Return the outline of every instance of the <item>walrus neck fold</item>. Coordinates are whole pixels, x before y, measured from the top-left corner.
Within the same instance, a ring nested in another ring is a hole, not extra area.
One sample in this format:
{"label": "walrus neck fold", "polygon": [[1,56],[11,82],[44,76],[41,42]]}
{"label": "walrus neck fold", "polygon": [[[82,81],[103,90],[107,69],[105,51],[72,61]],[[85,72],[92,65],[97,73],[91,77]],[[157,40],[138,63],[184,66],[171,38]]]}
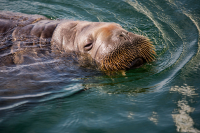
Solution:
{"label": "walrus neck fold", "polygon": [[76,27],[78,23],[78,21],[64,21],[57,25],[57,26],[53,34],[51,42],[52,43],[52,47],[54,50],[57,49],[61,51],[63,50],[66,51],[75,51],[77,50],[77,46],[75,44],[75,40],[77,31]]}

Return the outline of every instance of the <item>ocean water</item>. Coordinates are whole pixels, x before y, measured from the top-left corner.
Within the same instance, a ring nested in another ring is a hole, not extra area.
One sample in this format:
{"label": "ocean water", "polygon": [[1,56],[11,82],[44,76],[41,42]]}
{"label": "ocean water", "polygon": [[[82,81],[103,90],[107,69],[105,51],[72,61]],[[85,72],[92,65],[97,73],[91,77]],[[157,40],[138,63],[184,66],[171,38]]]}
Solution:
{"label": "ocean water", "polygon": [[12,66],[0,66],[0,133],[81,133],[111,133],[154,132],[171,132],[200,132],[200,55],[199,50],[200,40],[200,1],[196,0],[126,0],[73,0],[69,1],[63,0],[0,0],[0,11],[9,11],[43,15],[51,19],[62,19],[77,20],[99,22],[114,22],[119,24],[128,31],[148,37],[152,42],[156,49],[157,56],[155,61],[144,65],[140,68],[112,75],[108,75],[93,69],[82,67],[76,62],[63,57],[61,58],[41,57],[37,62]]}

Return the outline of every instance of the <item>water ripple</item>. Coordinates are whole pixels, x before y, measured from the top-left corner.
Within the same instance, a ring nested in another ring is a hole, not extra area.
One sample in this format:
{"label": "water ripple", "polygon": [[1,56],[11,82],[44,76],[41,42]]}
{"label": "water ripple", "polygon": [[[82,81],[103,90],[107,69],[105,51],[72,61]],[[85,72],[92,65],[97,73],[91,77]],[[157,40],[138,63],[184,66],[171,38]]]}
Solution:
{"label": "water ripple", "polygon": [[14,108],[20,106],[29,102],[30,101],[24,101],[14,104],[4,107],[0,107],[0,112],[2,110],[6,110]]}
{"label": "water ripple", "polygon": [[[12,132],[16,131],[27,132],[50,132],[54,131],[67,132],[96,132],[100,129],[104,132],[123,132],[124,128],[128,132],[145,132],[150,129],[154,131],[159,128],[164,131],[175,132],[199,132],[199,122],[198,118],[199,114],[199,75],[200,67],[199,62],[200,56],[199,52],[200,36],[199,2],[194,0],[191,1],[181,0],[176,1],[172,0],[158,1],[160,0],[124,0],[120,1],[112,0],[95,1],[87,0],[83,1],[79,0],[68,1],[58,0],[52,0],[46,1],[42,0],[30,1],[25,0],[17,1],[1,0],[0,10],[6,10],[31,14],[40,14],[52,19],[67,19],[74,20],[95,21],[114,22],[118,23],[127,30],[134,33],[146,36],[152,41],[158,55],[155,61],[144,65],[140,68],[109,75],[87,68],[83,68],[76,62],[68,58],[53,55],[41,56],[35,55],[29,63],[20,64],[13,66],[1,66],[0,69],[0,124],[1,132]],[[90,88],[89,95],[82,93],[79,95],[74,95],[86,89]],[[4,54],[1,56],[8,56]]]}
{"label": "water ripple", "polygon": [[81,84],[77,83],[79,84],[73,84],[66,86],[61,90],[57,91],[45,92],[34,94],[28,94],[16,96],[9,96],[5,97],[5,96],[0,97],[0,101],[6,101],[8,102],[9,100],[13,101],[20,101],[13,104],[11,101],[11,105],[7,105],[3,107],[0,107],[0,111],[3,110],[5,110],[15,108],[22,105],[29,103],[38,103],[45,102],[57,99],[62,98],[69,96],[73,96],[72,95],[77,93],[83,90],[84,89]]}

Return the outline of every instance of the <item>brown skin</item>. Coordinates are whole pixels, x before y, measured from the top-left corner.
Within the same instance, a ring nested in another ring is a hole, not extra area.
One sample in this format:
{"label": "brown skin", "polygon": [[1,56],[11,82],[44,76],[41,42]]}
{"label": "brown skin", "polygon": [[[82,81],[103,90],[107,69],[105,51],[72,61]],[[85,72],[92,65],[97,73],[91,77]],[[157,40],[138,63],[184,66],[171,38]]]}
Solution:
{"label": "brown skin", "polygon": [[52,49],[58,49],[68,53],[75,52],[87,55],[91,57],[98,65],[101,70],[106,71],[121,70],[139,67],[146,62],[153,60],[155,53],[153,47],[150,43],[145,37],[131,33],[122,28],[119,24],[114,23],[98,22],[76,21],[71,21],[63,20],[59,21],[55,20],[50,20],[42,16],[36,15],[27,15],[19,13],[1,12],[0,15],[0,39],[1,41],[0,48],[7,44],[2,43],[11,38],[14,46],[16,43],[21,44],[29,42],[36,43],[40,42],[41,44],[46,43],[51,43]]}

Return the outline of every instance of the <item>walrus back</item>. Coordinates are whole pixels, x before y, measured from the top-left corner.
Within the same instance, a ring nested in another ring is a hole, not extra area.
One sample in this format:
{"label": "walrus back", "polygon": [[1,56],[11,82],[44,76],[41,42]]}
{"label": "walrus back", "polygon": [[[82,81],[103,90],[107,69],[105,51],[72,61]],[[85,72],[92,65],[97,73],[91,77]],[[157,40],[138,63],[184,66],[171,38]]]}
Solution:
{"label": "walrus back", "polygon": [[16,29],[14,28],[26,26],[27,25],[32,24],[41,20],[43,20],[47,19],[46,17],[39,15],[29,15],[21,13],[6,12],[2,11],[4,12],[0,12],[0,35],[1,37],[5,37],[6,35],[10,35],[10,33],[11,33]]}
{"label": "walrus back", "polygon": [[10,64],[14,63],[15,64],[20,61],[16,61],[17,58],[15,58],[19,53],[23,53],[27,47],[30,47],[30,45],[38,45],[39,48],[41,45],[49,43],[51,39],[53,33],[58,23],[57,21],[51,21],[47,18],[43,16],[39,15],[29,15],[21,13],[5,12],[0,12],[0,66],[3,62],[3,64]]}
{"label": "walrus back", "polygon": [[32,36],[38,37],[41,38],[51,38],[54,30],[56,27],[58,23],[58,21],[51,21],[47,18],[43,16],[39,15],[29,15],[21,13],[5,12],[0,12],[0,39],[2,43],[3,39],[7,40],[9,36],[10,38],[11,36],[14,41],[15,41],[20,38],[26,38]]}

